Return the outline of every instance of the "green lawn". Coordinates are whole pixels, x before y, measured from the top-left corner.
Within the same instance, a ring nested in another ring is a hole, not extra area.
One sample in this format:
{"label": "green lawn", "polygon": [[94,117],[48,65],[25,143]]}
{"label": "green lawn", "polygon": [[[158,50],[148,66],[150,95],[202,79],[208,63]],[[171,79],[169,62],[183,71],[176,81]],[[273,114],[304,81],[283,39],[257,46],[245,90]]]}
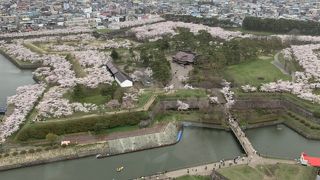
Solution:
{"label": "green lawn", "polygon": [[73,70],[74,70],[77,77],[85,77],[87,74],[84,70],[82,66],[80,64],[78,60],[76,60],[74,56],[70,54],[69,53],[66,57],[66,58],[72,65]]}
{"label": "green lawn", "polygon": [[138,107],[141,107],[145,105],[151,97],[152,97],[153,93],[152,91],[147,91],[145,92],[139,96],[138,101]]}
{"label": "green lawn", "polygon": [[177,178],[175,179],[177,180],[210,180],[210,177],[206,176],[194,176],[186,175],[188,176],[184,176]]}
{"label": "green lawn", "polygon": [[290,80],[291,78],[289,76],[285,75],[270,62],[274,59],[270,57],[269,59],[263,59],[265,60],[260,59],[249,61],[227,67],[226,72],[225,70],[225,75],[227,79],[232,81],[233,80],[235,84],[240,85],[250,84],[256,86],[261,84],[262,83],[270,82],[275,81],[281,79],[286,80]]}
{"label": "green lawn", "polygon": [[233,167],[221,169],[217,171],[220,173],[231,180],[261,180],[266,179],[289,180],[314,180],[315,178],[315,169],[311,167],[309,167],[298,165],[280,164],[276,164],[278,165],[259,165],[255,168],[250,167],[245,165],[241,165]]}
{"label": "green lawn", "polygon": [[38,47],[31,43],[24,43],[23,45],[27,48],[31,50],[33,52],[40,54],[45,54],[46,52],[42,49]]}
{"label": "green lawn", "polygon": [[[288,126],[292,128],[298,130],[296,131],[301,131],[301,133],[306,135],[307,136],[315,138],[320,139],[320,132],[319,128],[320,128],[319,124],[316,123],[309,119],[307,119],[295,113],[291,112],[289,112],[295,116],[293,117],[288,114],[285,114],[279,118],[285,121],[283,122]],[[318,129],[315,129],[316,128]]]}
{"label": "green lawn", "polygon": [[79,102],[84,103],[90,103],[98,105],[101,105],[107,103],[108,98],[109,99],[107,96],[103,96],[99,94],[95,95],[89,96],[83,98],[80,100],[78,100]]}

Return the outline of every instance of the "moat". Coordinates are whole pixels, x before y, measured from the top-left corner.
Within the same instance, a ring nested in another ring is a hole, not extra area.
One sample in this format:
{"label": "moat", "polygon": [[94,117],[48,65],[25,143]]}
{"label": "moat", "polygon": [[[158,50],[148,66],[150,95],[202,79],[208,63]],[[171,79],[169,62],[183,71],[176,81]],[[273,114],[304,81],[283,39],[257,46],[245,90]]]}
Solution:
{"label": "moat", "polygon": [[[59,162],[36,166],[0,172],[1,179],[12,180],[17,179],[34,180],[32,179],[52,180],[56,179],[63,180],[86,180],[94,177],[95,180],[103,179],[118,180],[144,176],[166,171],[178,169],[212,162],[216,162],[222,159],[231,159],[241,155],[243,153],[238,143],[231,133],[225,131],[199,128],[190,128],[186,127],[184,130],[182,140],[175,145],[159,148],[137,152],[120,155],[102,159],[96,159],[95,157],[91,157],[74,160]],[[116,168],[124,165],[124,169],[121,173],[116,172]]]}
{"label": "moat", "polygon": [[6,100],[8,96],[11,96],[16,94],[16,88],[23,85],[33,84],[34,82],[33,78],[32,77],[32,71],[30,70],[21,70],[12,63],[6,58],[2,55],[0,53],[0,82],[1,86],[0,91],[0,107],[4,107],[6,104]]}

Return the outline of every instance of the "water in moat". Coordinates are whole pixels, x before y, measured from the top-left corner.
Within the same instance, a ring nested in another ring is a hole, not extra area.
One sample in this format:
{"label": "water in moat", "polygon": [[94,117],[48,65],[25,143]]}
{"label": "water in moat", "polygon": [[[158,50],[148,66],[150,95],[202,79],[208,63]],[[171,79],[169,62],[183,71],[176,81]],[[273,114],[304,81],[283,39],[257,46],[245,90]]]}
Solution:
{"label": "water in moat", "polygon": [[4,56],[0,54],[0,107],[4,107],[6,105],[6,101],[7,97],[16,94],[16,88],[23,85],[33,84],[35,82],[32,78],[32,71],[30,70],[21,70],[17,67],[5,57]]}
{"label": "water in moat", "polygon": [[295,159],[300,157],[300,153],[303,152],[307,153],[309,155],[320,157],[320,141],[314,140],[310,140],[305,138],[291,129],[284,125],[280,125],[276,126],[272,126],[254,129],[247,130],[246,132],[247,136],[253,145],[256,150],[261,154],[267,155],[272,157],[276,157],[288,159]]}
{"label": "water in moat", "polygon": [[[32,180],[38,179],[45,180],[86,180],[90,179],[95,180],[122,180],[139,177],[165,171],[183,168],[211,162],[216,162],[222,159],[231,159],[242,154],[242,151],[234,137],[231,133],[225,131],[199,128],[184,128],[183,136],[181,141],[175,145],[126,154],[100,159],[95,159],[95,157],[90,157],[74,160],[65,161],[30,167],[0,172],[0,180],[17,180],[15,179]],[[116,168],[124,165],[124,170],[121,172],[116,172]]]}

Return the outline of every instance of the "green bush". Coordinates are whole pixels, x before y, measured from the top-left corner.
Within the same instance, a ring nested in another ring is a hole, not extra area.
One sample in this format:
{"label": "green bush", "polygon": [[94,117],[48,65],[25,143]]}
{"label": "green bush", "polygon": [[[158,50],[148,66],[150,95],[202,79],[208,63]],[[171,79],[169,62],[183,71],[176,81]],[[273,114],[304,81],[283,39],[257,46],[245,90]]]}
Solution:
{"label": "green bush", "polygon": [[8,157],[9,155],[7,152],[5,155],[4,153],[4,157]]}
{"label": "green bush", "polygon": [[320,112],[313,112],[313,116],[317,118],[320,118]]}
{"label": "green bush", "polygon": [[43,150],[41,148],[37,148],[36,151],[37,152],[41,152]]}
{"label": "green bush", "polygon": [[287,19],[279,18],[281,19],[268,18],[264,18],[249,16],[248,16],[243,20],[242,27],[244,30],[259,31],[277,33],[282,33],[284,34],[289,33],[294,34],[313,35],[320,35],[320,23],[315,21],[311,21],[295,20]]}
{"label": "green bush", "polygon": [[30,149],[29,151],[28,149],[28,153],[35,153],[35,150],[34,149]]}
{"label": "green bush", "polygon": [[18,155],[18,152],[13,152],[12,155],[14,156]]}
{"label": "green bush", "polygon": [[20,130],[16,137],[17,140],[21,141],[25,141],[29,139],[45,139],[48,133],[52,133],[58,135],[68,134],[73,133],[93,131],[93,132],[98,129],[101,130],[101,128],[96,127],[99,125],[106,129],[122,126],[133,125],[137,125],[140,121],[148,118],[147,112],[133,112],[131,113],[124,113],[115,115],[105,116],[91,117],[80,119],[58,122],[53,121],[49,122],[35,123],[29,125]]}
{"label": "green bush", "polygon": [[22,154],[26,154],[27,151],[25,150],[23,150],[19,153]]}
{"label": "green bush", "polygon": [[110,55],[114,61],[115,61],[120,58],[119,53],[114,49],[112,49],[111,55]]}

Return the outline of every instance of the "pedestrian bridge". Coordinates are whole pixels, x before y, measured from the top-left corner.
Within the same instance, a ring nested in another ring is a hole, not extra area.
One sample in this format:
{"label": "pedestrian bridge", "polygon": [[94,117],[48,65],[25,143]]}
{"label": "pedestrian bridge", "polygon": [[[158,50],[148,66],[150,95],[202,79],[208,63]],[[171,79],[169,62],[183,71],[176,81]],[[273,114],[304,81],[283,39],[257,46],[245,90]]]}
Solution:
{"label": "pedestrian bridge", "polygon": [[248,157],[252,157],[257,155],[256,151],[249,140],[246,136],[245,134],[240,127],[238,123],[234,119],[230,114],[229,116],[228,123],[232,131],[237,138],[241,145],[244,150],[248,156]]}

